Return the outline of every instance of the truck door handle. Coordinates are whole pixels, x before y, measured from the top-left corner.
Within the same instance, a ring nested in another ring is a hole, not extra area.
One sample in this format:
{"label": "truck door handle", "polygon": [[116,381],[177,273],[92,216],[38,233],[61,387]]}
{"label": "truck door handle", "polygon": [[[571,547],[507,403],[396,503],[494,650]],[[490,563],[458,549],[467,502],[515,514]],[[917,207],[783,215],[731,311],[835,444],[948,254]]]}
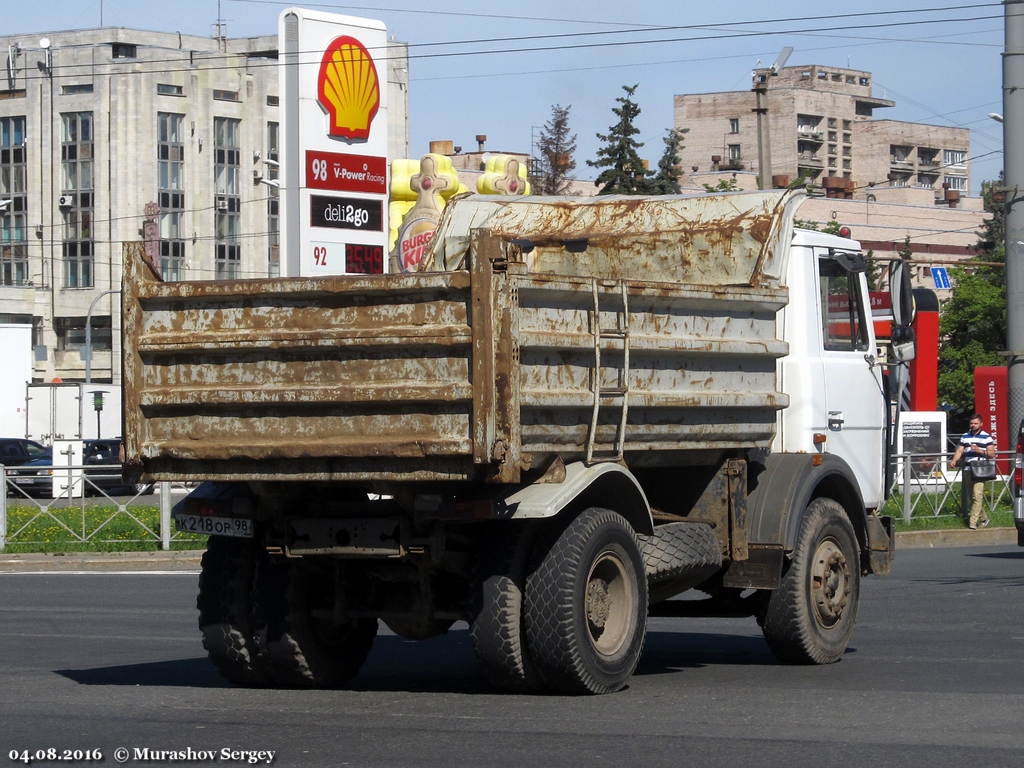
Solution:
{"label": "truck door handle", "polygon": [[828,429],[831,431],[841,431],[844,423],[843,415],[843,411],[830,411],[828,419]]}

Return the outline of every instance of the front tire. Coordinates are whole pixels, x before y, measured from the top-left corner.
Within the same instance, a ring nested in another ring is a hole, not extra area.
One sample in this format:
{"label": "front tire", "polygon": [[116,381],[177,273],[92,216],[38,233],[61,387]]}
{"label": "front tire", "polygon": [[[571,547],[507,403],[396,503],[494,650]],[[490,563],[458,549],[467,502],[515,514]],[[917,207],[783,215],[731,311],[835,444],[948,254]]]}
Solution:
{"label": "front tire", "polygon": [[556,692],[607,694],[622,689],[636,667],[644,642],[648,603],[644,564],[635,532],[622,516],[611,510],[591,507],[572,520],[564,532],[536,548],[526,584],[526,633],[529,651],[545,683]]}
{"label": "front tire", "polygon": [[855,628],[858,609],[860,576],[858,546],[854,531],[844,509],[835,500],[820,498],[811,502],[806,511],[797,546],[776,590],[769,595],[762,622],[762,630],[771,651],[780,661],[793,664],[823,664],[837,662],[845,651]]}

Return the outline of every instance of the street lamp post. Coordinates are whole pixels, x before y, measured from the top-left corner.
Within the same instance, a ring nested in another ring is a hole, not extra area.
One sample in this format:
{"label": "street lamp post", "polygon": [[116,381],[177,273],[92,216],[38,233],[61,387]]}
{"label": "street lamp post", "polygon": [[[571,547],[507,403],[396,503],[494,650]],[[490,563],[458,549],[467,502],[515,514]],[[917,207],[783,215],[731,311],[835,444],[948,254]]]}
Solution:
{"label": "street lamp post", "polygon": [[1005,204],[1005,252],[1009,409],[1009,428],[1011,435],[1015,433],[1024,415],[1024,143],[1020,139],[1024,132],[1024,0],[1004,0],[1005,48],[1003,55],[1003,137]]}
{"label": "street lamp post", "polygon": [[96,305],[101,298],[107,295],[121,293],[121,289],[113,289],[102,292],[95,297],[90,306],[87,314],[85,332],[85,354],[86,370],[85,383],[91,383],[92,358],[91,323],[92,314]]}

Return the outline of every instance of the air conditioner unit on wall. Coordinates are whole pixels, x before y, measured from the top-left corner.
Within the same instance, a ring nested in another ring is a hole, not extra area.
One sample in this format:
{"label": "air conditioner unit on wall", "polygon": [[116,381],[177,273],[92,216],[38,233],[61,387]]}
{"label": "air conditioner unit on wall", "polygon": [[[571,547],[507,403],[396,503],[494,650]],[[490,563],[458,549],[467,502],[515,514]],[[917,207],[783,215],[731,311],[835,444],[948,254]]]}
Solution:
{"label": "air conditioner unit on wall", "polygon": [[72,195],[61,195],[58,199],[58,206],[61,208],[65,208],[72,207],[74,203]]}

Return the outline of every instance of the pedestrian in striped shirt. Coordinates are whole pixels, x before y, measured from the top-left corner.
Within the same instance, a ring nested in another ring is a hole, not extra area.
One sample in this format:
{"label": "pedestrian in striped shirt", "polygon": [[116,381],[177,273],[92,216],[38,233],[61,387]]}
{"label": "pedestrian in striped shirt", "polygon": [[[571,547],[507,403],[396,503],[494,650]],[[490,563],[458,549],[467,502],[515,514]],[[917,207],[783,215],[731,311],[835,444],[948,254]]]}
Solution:
{"label": "pedestrian in striped shirt", "polygon": [[951,466],[957,467],[963,459],[964,469],[962,480],[968,487],[968,494],[972,504],[969,519],[969,528],[973,530],[979,527],[983,528],[989,524],[989,519],[983,510],[984,482],[975,480],[971,471],[972,463],[985,458],[991,459],[995,457],[995,442],[991,435],[982,430],[982,417],[976,413],[971,416],[969,423],[969,431],[963,435],[951,461]]}

